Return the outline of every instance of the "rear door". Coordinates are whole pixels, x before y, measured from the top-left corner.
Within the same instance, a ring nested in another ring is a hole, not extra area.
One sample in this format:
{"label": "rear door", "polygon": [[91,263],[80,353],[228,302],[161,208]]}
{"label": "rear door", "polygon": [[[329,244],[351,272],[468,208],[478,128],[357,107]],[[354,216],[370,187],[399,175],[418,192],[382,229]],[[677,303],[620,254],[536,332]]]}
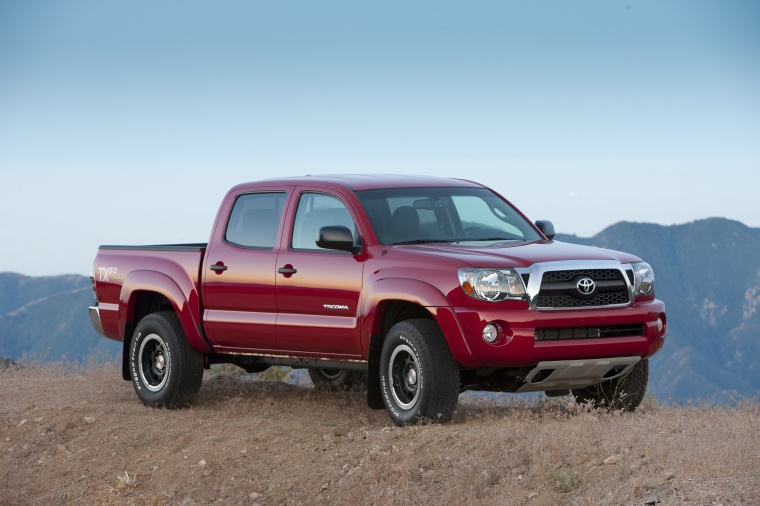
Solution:
{"label": "rear door", "polygon": [[321,355],[344,356],[361,356],[359,333],[359,310],[365,254],[353,255],[347,252],[322,249],[315,244],[320,227],[337,225],[345,226],[354,233],[355,244],[361,245],[361,236],[352,204],[343,194],[321,188],[300,187],[294,195],[288,219],[290,238],[283,246],[277,261],[277,304],[278,308],[277,331],[278,347],[296,353],[317,352]]}
{"label": "rear door", "polygon": [[275,327],[277,310],[275,294],[275,279],[278,248],[282,232],[283,216],[293,187],[241,190],[226,200],[217,220],[214,234],[210,241],[203,267],[203,283],[204,329],[208,338],[218,351],[264,351],[277,349]]}

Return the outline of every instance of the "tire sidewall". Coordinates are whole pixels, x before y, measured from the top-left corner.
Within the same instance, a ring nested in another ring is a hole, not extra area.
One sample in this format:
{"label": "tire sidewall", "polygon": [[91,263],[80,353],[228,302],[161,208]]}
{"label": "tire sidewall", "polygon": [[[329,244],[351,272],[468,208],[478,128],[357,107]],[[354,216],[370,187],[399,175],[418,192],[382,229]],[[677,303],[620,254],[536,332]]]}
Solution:
{"label": "tire sidewall", "polygon": [[[431,368],[429,357],[425,354],[420,352],[422,347],[421,340],[414,332],[400,329],[396,332],[392,329],[391,333],[386,337],[381,354],[380,379],[383,401],[390,416],[396,424],[403,425],[417,423],[425,418],[425,408],[429,403],[429,393],[428,382],[432,379],[428,376]],[[389,374],[389,361],[395,349],[403,345],[408,346],[414,354],[417,362],[417,384],[418,394],[415,404],[408,409],[404,409],[397,404],[392,393],[392,379]]]}
{"label": "tire sidewall", "polygon": [[[179,353],[175,353],[176,342],[177,342],[174,330],[161,316],[151,315],[140,321],[135,331],[130,348],[130,354],[129,358],[131,381],[138,396],[146,405],[157,406],[166,404],[173,396],[176,386],[175,370],[179,366],[175,362]],[[166,380],[160,390],[152,391],[147,388],[140,373],[140,348],[147,337],[155,334],[163,341],[165,349],[166,367],[165,376]]]}

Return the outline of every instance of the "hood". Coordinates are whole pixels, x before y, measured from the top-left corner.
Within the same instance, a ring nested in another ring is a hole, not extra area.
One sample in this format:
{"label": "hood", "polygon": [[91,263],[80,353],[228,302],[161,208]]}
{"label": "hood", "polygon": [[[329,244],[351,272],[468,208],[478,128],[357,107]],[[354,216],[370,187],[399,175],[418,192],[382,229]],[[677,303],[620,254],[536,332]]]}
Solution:
{"label": "hood", "polygon": [[623,263],[642,261],[637,257],[627,253],[601,248],[573,244],[556,241],[542,241],[530,243],[501,241],[497,242],[474,242],[445,243],[393,246],[406,251],[437,255],[461,261],[473,267],[528,267],[536,263],[572,260],[613,260]]}

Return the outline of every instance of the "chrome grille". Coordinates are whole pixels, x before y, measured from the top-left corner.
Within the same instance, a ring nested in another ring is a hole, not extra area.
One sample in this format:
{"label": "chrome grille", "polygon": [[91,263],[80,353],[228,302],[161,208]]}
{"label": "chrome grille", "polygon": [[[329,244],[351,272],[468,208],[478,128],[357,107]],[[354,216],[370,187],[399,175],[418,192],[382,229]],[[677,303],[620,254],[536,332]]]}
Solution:
{"label": "chrome grille", "polygon": [[[613,305],[622,305],[630,303],[630,298],[628,281],[621,271],[616,269],[577,269],[571,270],[546,271],[543,275],[540,290],[534,301],[537,308],[562,308],[601,307]],[[595,289],[593,293],[588,295],[582,294],[577,288],[577,281],[585,277],[593,279],[595,283]]]}

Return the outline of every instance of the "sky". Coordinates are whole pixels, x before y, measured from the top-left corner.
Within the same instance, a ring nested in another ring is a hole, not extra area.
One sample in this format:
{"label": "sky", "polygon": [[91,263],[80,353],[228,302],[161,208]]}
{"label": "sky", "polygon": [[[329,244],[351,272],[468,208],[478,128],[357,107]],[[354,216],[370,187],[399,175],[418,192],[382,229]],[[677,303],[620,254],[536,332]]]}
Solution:
{"label": "sky", "polygon": [[328,0],[228,1],[0,0],[0,270],[32,275],[90,274],[98,245],[206,242],[223,194],[234,184],[280,176],[346,173],[424,174],[475,180],[496,189],[533,220],[551,219],[558,231],[588,237],[619,221],[679,224],[718,215],[760,228],[760,2],[753,0],[696,0],[392,1]]}

